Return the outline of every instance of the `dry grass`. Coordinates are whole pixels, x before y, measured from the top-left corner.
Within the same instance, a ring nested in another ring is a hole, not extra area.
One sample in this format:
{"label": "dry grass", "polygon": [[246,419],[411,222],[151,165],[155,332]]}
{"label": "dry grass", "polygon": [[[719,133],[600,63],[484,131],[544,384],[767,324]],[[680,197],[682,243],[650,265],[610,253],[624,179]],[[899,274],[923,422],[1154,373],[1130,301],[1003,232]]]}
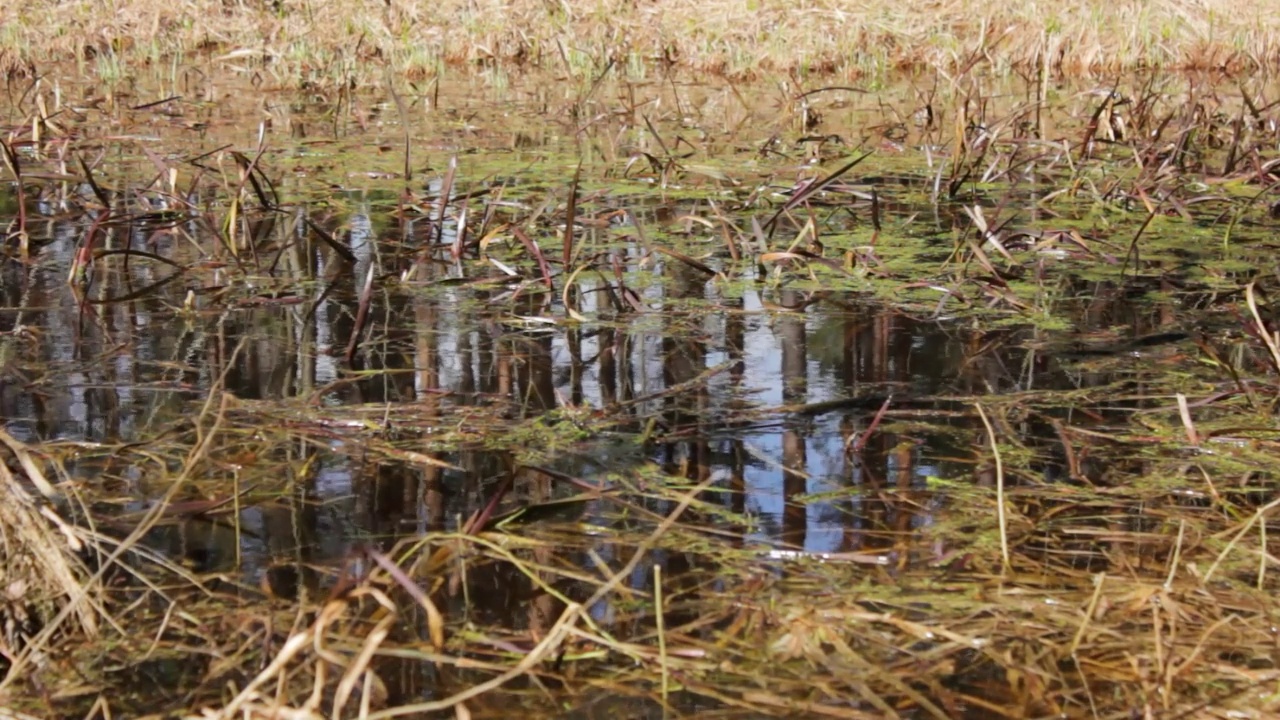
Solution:
{"label": "dry grass", "polygon": [[1262,4],[1245,0],[1179,0],[1161,3],[1097,0],[1078,3],[1009,0],[975,3],[935,0],[880,2],[718,0],[712,3],[603,1],[588,3],[476,0],[336,0],[261,2],[214,0],[95,2],[88,0],[34,0],[18,4],[0,31],[0,70],[28,72],[46,63],[75,60],[107,80],[123,77],[138,66],[204,58],[262,70],[294,82],[375,79],[388,69],[414,78],[432,75],[443,67],[492,63],[513,68],[533,65],[590,78],[609,66],[637,78],[666,66],[736,77],[796,71],[874,78],[896,69],[932,67],[955,73],[984,63],[1001,72],[1038,67],[1043,57],[1053,71],[1074,75],[1150,67],[1247,70],[1275,66],[1280,59],[1280,20]]}

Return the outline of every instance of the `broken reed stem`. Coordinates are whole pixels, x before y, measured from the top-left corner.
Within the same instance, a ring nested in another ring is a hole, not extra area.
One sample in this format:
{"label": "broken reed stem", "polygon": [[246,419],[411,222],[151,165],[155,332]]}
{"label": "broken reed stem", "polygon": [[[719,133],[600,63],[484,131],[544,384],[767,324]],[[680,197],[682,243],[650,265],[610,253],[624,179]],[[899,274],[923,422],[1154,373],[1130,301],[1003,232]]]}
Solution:
{"label": "broken reed stem", "polygon": [[232,473],[233,487],[232,498],[233,502],[232,517],[235,552],[235,567],[242,567],[242,555],[241,490],[240,473],[238,469],[234,469]]}
{"label": "broken reed stem", "polygon": [[1169,661],[1166,655],[1166,644],[1162,630],[1163,624],[1160,617],[1161,607],[1161,602],[1153,602],[1150,604],[1151,614],[1152,644],[1154,659],[1154,667],[1158,669],[1163,679],[1168,680]]}
{"label": "broken reed stem", "polygon": [[1256,588],[1262,592],[1265,579],[1265,574],[1269,556],[1267,550],[1267,523],[1262,521],[1259,525],[1260,534],[1259,545],[1260,549],[1259,556],[1259,568]]}
{"label": "broken reed stem", "polygon": [[867,428],[861,435],[857,436],[852,447],[852,453],[856,454],[861,452],[870,438],[881,423],[893,399],[893,395],[889,395],[885,400],[880,408]]}
{"label": "broken reed stem", "polygon": [[48,480],[40,466],[36,462],[28,446],[10,435],[0,426],[0,443],[8,446],[31,483],[45,498],[52,501],[59,498],[60,494]]}
{"label": "broken reed stem", "polygon": [[1192,446],[1200,446],[1200,440],[1192,419],[1190,413],[1188,402],[1184,394],[1178,393],[1176,397],[1179,412],[1188,440]]}
{"label": "broken reed stem", "polygon": [[1072,641],[1068,654],[1074,657],[1085,634],[1096,612],[1101,596],[1102,590],[1106,577],[1106,572],[1097,574],[1094,578],[1094,591],[1086,611],[1085,616]]}
{"label": "broken reed stem", "polygon": [[1170,561],[1169,571],[1163,587],[1167,590],[1172,589],[1172,585],[1180,559],[1184,540],[1186,523],[1185,519],[1181,519],[1179,523],[1179,532],[1176,541],[1173,556]]}
{"label": "broken reed stem", "polygon": [[661,565],[655,564],[653,569],[654,581],[654,596],[660,669],[661,673],[661,695],[665,714],[669,696],[669,672],[666,645],[662,585],[662,570]]}
{"label": "broken reed stem", "polygon": [[590,608],[605,598],[627,579],[660,538],[670,530],[697,496],[712,485],[714,477],[701,483],[682,496],[677,506],[638,547],[627,563],[583,603],[569,602],[563,613],[541,642],[530,651],[516,666],[496,677],[438,701],[419,703],[389,708],[367,715],[366,720],[380,720],[406,715],[432,713],[452,708],[470,699],[495,689],[528,672],[556,649]]}
{"label": "broken reed stem", "polygon": [[1007,517],[1005,503],[1004,476],[1002,459],[998,446],[994,430],[981,404],[975,402],[975,407],[986,429],[994,458],[996,473],[997,508],[1002,560],[1002,568],[1007,571],[1011,565],[1007,529]]}

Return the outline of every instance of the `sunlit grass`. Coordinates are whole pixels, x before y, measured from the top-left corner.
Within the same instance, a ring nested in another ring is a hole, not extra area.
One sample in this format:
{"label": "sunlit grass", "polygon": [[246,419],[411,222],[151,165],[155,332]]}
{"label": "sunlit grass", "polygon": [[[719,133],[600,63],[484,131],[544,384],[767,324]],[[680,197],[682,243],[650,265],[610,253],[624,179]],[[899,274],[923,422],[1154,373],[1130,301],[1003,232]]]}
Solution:
{"label": "sunlit grass", "polygon": [[218,58],[239,50],[269,48],[287,72],[305,69],[316,74],[309,80],[375,80],[390,71],[414,76],[441,62],[457,65],[498,62],[516,67],[570,61],[574,74],[603,66],[612,58],[625,58],[619,70],[638,77],[640,63],[737,77],[797,71],[858,76],[894,68],[934,67],[947,71],[983,64],[1002,74],[1047,63],[1052,70],[1069,76],[1148,67],[1245,69],[1275,64],[1280,43],[1280,18],[1245,0],[1216,0],[1133,5],[1094,0],[1084,3],[1028,3],[1012,0],[975,3],[910,0],[892,4],[823,0],[807,3],[731,0],[691,4],[665,0],[640,4],[606,1],[584,6],[562,3],[409,0],[388,4],[337,0],[226,4],[212,0],[126,2],[110,13],[93,4],[34,0],[17,5],[0,30],[0,71],[83,56],[86,47],[117,47],[152,64],[166,57]]}

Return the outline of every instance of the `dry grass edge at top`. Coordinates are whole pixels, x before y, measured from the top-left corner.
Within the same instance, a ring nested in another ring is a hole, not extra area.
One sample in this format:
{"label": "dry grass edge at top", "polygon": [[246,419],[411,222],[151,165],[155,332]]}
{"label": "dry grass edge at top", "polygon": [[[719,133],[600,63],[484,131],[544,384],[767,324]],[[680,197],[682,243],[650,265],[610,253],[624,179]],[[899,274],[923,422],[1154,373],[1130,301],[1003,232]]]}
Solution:
{"label": "dry grass edge at top", "polygon": [[750,77],[768,73],[811,72],[875,78],[895,70],[934,68],[955,74],[986,65],[998,72],[1046,70],[1063,75],[1122,72],[1142,68],[1256,70],[1280,65],[1280,17],[1247,0],[1050,3],[1000,0],[979,4],[948,0],[906,0],[900,3],[817,1],[801,3],[731,0],[692,4],[663,0],[641,3],[604,0],[590,4],[487,0],[389,0],[383,4],[341,0],[253,2],[222,0],[134,1],[109,8],[87,1],[32,0],[17,6],[0,31],[0,71],[22,74],[37,71],[42,63],[77,62],[82,71],[108,81],[124,79],[142,66],[203,59],[234,68],[261,71],[283,82],[311,83],[371,80],[389,71],[411,78],[432,76],[449,66],[519,69],[535,67],[589,80],[611,70],[636,79],[670,68],[733,77]]}

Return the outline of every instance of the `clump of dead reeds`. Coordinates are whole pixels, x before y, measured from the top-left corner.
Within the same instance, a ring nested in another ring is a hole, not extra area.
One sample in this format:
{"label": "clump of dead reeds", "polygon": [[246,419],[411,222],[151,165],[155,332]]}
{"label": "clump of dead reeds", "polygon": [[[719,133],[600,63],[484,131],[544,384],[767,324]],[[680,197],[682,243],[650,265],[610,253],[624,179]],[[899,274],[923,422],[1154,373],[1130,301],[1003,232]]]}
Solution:
{"label": "clump of dead reeds", "polygon": [[[89,572],[79,554],[84,546],[78,535],[59,514],[53,502],[59,495],[46,477],[41,462],[31,448],[0,429],[0,592],[0,622],[4,631],[0,641],[0,653],[11,665],[35,636],[59,615],[65,613],[74,618],[80,633],[91,638],[97,631],[96,603],[85,597],[93,591]],[[14,472],[6,461],[11,458],[18,472]]]}

